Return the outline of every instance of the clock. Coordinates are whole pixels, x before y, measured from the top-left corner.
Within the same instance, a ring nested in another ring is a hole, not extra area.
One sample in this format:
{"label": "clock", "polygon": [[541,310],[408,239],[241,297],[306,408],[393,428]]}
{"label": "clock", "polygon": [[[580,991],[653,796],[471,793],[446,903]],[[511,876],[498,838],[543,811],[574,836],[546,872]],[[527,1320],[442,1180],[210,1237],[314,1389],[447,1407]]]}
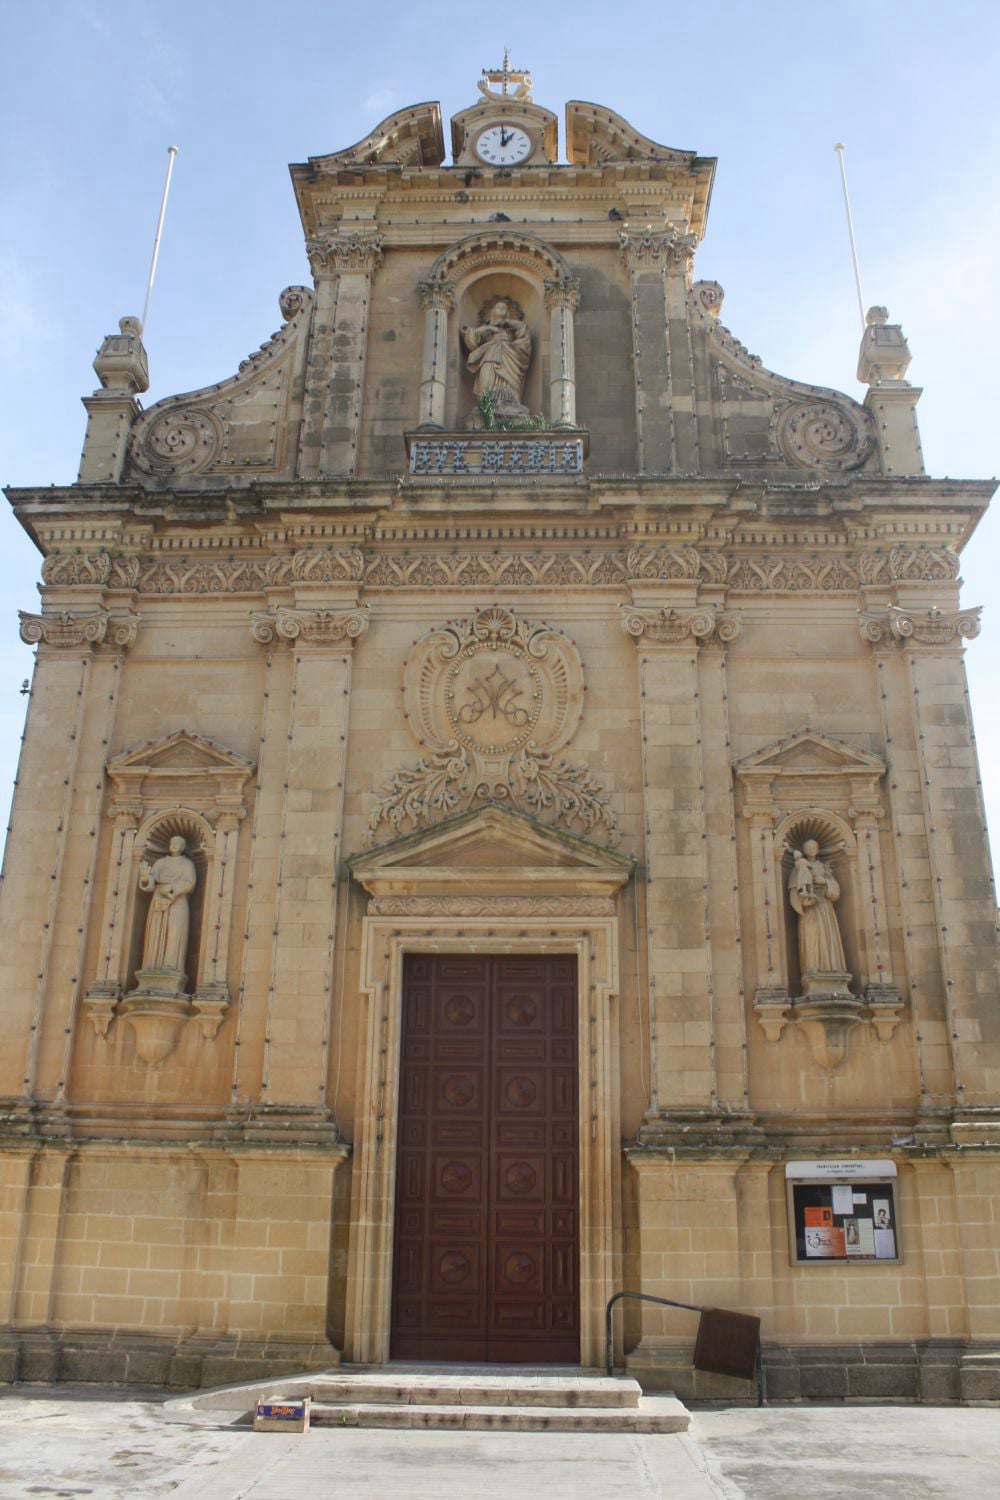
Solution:
{"label": "clock", "polygon": [[480,133],[475,143],[475,154],[486,164],[498,166],[509,166],[524,162],[533,152],[533,141],[524,129],[514,125],[497,124],[487,128]]}

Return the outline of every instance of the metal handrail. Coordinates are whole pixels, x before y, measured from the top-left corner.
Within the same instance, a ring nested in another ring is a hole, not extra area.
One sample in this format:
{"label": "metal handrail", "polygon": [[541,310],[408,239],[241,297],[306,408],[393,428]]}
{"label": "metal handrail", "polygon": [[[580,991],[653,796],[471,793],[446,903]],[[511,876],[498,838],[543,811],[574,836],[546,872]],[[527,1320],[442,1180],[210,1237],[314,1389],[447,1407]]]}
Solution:
{"label": "metal handrail", "polygon": [[612,1295],[607,1304],[606,1311],[606,1374],[613,1377],[613,1312],[615,1303],[623,1299],[639,1300],[701,1313],[702,1307],[656,1296],[628,1291],[619,1291]]}
{"label": "metal handrail", "polygon": [[[613,1314],[615,1304],[624,1299],[643,1301],[665,1306],[701,1313],[705,1311],[704,1307],[642,1293],[622,1290],[612,1295],[607,1304],[605,1318],[606,1350],[605,1365],[607,1377],[614,1377],[613,1343]],[[758,1339],[755,1363],[756,1367],[757,1405],[761,1407],[764,1403],[764,1380],[761,1344]]]}

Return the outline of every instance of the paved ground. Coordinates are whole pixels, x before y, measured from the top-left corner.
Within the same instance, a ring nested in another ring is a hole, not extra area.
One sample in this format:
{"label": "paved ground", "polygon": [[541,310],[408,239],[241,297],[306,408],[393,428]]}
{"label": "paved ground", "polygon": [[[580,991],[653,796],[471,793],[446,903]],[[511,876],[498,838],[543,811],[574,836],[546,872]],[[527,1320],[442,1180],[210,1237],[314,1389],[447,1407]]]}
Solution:
{"label": "paved ground", "polygon": [[689,1435],[661,1436],[432,1432],[317,1429],[303,1436],[270,1435],[214,1426],[187,1427],[163,1420],[162,1395],[59,1386],[4,1388],[0,1395],[0,1500],[88,1496],[101,1500],[315,1500],[540,1500],[713,1500],[991,1500],[1000,1494],[1000,1420],[995,1409],[860,1407],[779,1407],[696,1411]]}

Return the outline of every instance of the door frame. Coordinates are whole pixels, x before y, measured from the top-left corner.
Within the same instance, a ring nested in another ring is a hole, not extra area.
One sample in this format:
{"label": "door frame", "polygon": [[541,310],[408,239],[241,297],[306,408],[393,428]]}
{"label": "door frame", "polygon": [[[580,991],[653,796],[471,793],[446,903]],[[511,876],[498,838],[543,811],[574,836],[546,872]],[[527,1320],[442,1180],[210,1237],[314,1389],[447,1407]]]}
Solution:
{"label": "door frame", "polygon": [[349,858],[348,869],[369,898],[362,922],[358,988],[367,1010],[354,1140],[345,1321],[345,1357],[359,1363],[382,1364],[389,1360],[404,955],[408,953],[499,954],[571,954],[577,959],[580,1261],[579,1270],[581,1364],[603,1366],[605,1308],[620,1283],[622,1255],[619,1018],[618,1010],[620,938],[617,897],[634,872],[633,859],[494,803]]}
{"label": "door frame", "polygon": [[514,932],[503,932],[496,921],[435,918],[432,927],[418,918],[365,917],[362,945],[362,992],[369,1000],[359,1139],[355,1143],[344,1355],[357,1363],[382,1364],[389,1360],[404,955],[408,953],[561,954],[575,955],[577,966],[578,1030],[580,1263],[579,1268],[581,1364],[598,1367],[603,1361],[605,1307],[617,1285],[621,1254],[620,1193],[620,1100],[617,1032],[618,938],[616,916],[584,918],[525,917],[516,919]]}

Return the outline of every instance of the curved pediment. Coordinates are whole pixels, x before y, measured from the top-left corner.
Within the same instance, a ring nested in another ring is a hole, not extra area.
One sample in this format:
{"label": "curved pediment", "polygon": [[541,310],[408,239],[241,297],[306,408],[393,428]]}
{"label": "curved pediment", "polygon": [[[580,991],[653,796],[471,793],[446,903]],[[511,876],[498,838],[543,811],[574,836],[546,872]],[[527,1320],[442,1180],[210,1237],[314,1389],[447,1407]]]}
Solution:
{"label": "curved pediment", "polygon": [[718,456],[721,468],[812,470],[831,474],[879,469],[877,434],[871,412],[843,392],[780,376],[767,369],[719,320],[724,294],[717,282],[696,282],[687,296],[692,332],[704,339],[709,358],[710,398],[717,411],[721,450]]}
{"label": "curved pediment", "polygon": [[352,145],[319,157],[310,157],[307,164],[293,165],[290,169],[301,206],[302,196],[300,189],[316,176],[343,168],[369,165],[438,166],[443,162],[445,153],[440,104],[435,100],[411,105],[394,112],[379,122],[368,134]]}
{"label": "curved pediment", "polygon": [[295,378],[304,361],[313,295],[308,287],[287,287],[278,300],[286,322],[260,349],[243,361],[237,374],[215,385],[163,399],[145,410],[133,426],[126,469],[127,479],[153,479],[159,484],[200,476],[224,477],[227,483],[240,483],[260,477],[291,477],[295,456],[289,446],[289,410]]}
{"label": "curved pediment", "polygon": [[601,165],[605,163],[637,160],[670,162],[690,168],[700,161],[714,169],[714,159],[698,159],[696,153],[663,146],[642,134],[622,116],[606,106],[582,100],[570,100],[566,106],[566,148],[569,161],[575,165]]}

